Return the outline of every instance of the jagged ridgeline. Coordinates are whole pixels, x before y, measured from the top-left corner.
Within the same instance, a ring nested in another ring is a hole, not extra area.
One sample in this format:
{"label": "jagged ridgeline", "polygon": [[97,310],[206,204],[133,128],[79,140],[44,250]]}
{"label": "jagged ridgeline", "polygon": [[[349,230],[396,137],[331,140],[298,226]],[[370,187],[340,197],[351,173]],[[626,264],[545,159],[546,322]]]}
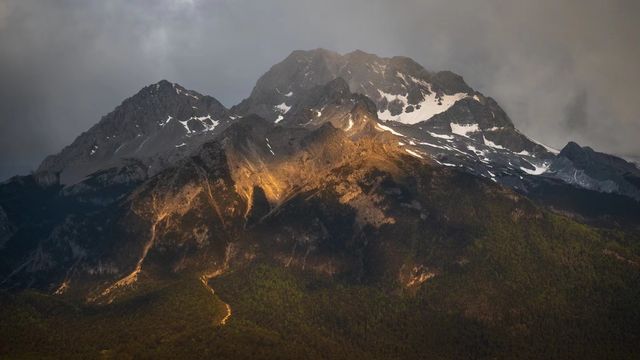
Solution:
{"label": "jagged ridgeline", "polygon": [[640,318],[640,169],[623,159],[571,143],[559,152],[523,135],[494,100],[472,89],[456,73],[430,71],[406,57],[384,58],[358,51],[343,55],[322,49],[294,52],[261,77],[248,98],[229,110],[215,99],[164,80],[141,89],[56,155],[49,156],[32,175],[12,178],[0,186],[0,315],[0,354],[7,357],[300,358],[634,358],[639,356]]}

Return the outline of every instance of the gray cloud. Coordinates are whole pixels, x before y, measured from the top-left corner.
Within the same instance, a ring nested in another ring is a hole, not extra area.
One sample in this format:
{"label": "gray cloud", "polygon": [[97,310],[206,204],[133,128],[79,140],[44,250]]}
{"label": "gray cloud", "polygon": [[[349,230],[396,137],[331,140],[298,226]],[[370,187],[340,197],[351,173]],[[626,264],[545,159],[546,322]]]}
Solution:
{"label": "gray cloud", "polygon": [[565,115],[564,124],[567,131],[574,134],[578,133],[582,133],[586,130],[588,130],[588,114],[587,112],[588,100],[586,91],[582,91],[576,95],[572,101],[568,104],[565,110]]}
{"label": "gray cloud", "polygon": [[[497,99],[524,133],[558,148],[572,138],[604,151],[621,154],[640,154],[640,104],[637,87],[640,82],[640,23],[635,19],[640,9],[640,2],[627,0],[545,0],[531,1],[479,0],[459,1],[435,0],[339,0],[278,0],[270,1],[232,0],[87,1],[79,0],[0,0],[0,178],[35,168],[43,156],[58,151],[123,100],[143,86],[165,78],[214,96],[230,107],[248,94],[257,78],[292,50],[322,47],[344,52],[358,48],[384,56],[407,55],[433,70],[450,69],[464,76],[471,86]],[[581,128],[567,126],[567,111],[582,96],[589,100],[578,106],[585,116],[572,121]]]}

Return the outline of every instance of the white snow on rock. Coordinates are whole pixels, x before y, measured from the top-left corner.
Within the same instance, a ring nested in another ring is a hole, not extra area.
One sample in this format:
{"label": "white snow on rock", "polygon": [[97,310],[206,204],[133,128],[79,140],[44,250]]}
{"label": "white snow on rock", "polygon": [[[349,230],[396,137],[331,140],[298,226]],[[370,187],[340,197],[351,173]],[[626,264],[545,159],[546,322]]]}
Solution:
{"label": "white snow on rock", "polygon": [[[204,131],[211,131],[215,129],[219,123],[219,121],[211,118],[211,114],[206,116],[200,117],[194,117],[195,119],[200,121],[204,127]],[[205,120],[209,120],[209,122],[203,121]]]}
{"label": "white snow on rock", "polygon": [[191,97],[197,100],[199,99],[199,97],[192,94],[187,91],[182,91],[180,88],[176,87],[176,85],[174,82],[173,87],[178,95],[183,95]]}
{"label": "white snow on rock", "polygon": [[493,148],[498,149],[507,150],[503,146],[496,144],[489,140],[483,135],[483,138],[484,144],[488,146]]}
{"label": "white snow on rock", "polygon": [[[400,114],[394,115],[387,109],[378,113],[380,119],[397,121],[406,124],[414,124],[423,121],[428,120],[434,116],[447,110],[458,101],[469,96],[465,93],[459,93],[452,95],[444,95],[440,98],[437,97],[435,92],[431,91],[431,85],[422,80],[411,77],[413,81],[423,84],[429,88],[429,94],[423,93],[425,99],[418,104],[412,105],[414,109],[412,112],[406,112],[403,110]],[[394,101],[400,101],[403,105],[404,110],[410,105],[406,95],[395,95],[378,90],[381,98],[385,98],[390,103]]]}
{"label": "white snow on rock", "polygon": [[290,91],[286,94],[283,95],[286,97],[290,97],[294,94],[292,93],[294,92]]}
{"label": "white snow on rock", "polygon": [[522,156],[526,156],[535,157],[534,155],[525,150],[522,150],[522,151],[515,153],[518,155]]}
{"label": "white snow on rock", "polygon": [[274,151],[273,151],[268,138],[265,138],[268,149],[271,153],[274,157],[275,155]]}
{"label": "white snow on rock", "polygon": [[454,164],[438,161],[440,160],[434,159],[433,159],[435,162],[441,165],[443,165],[449,167],[457,167],[459,166]]}
{"label": "white snow on rock", "polygon": [[423,156],[412,150],[405,148],[405,151],[411,155],[415,157],[417,157],[423,159]]}
{"label": "white snow on rock", "polygon": [[185,129],[188,135],[189,134],[192,132],[189,127],[188,124],[188,122],[189,120],[182,121],[178,120],[178,121]]}
{"label": "white snow on rock", "polygon": [[173,119],[172,116],[169,115],[167,119],[164,122],[160,123],[160,126],[163,127],[166,125]]}
{"label": "white snow on rock", "polygon": [[473,133],[479,131],[479,128],[477,124],[464,124],[450,123],[451,131],[453,133],[461,136],[468,137],[468,133]]}
{"label": "white snow on rock", "polygon": [[415,83],[425,86],[429,88],[429,91],[431,91],[431,86],[428,82],[423,79],[420,79],[413,76],[409,76],[411,80]]}
{"label": "white snow on rock", "polygon": [[346,126],[345,131],[349,131],[353,126],[353,120],[351,114],[349,114],[349,117],[347,127]]}
{"label": "white snow on rock", "polygon": [[421,145],[425,145],[428,146],[445,150],[450,150],[453,148],[438,145],[426,142],[420,142],[417,144]]}
{"label": "white snow on rock", "polygon": [[[200,122],[204,128],[202,131],[211,131],[215,129],[219,125],[219,121],[211,118],[211,115],[208,115],[199,117],[193,116],[186,120],[182,121],[178,120],[181,125],[185,128],[187,134],[191,134],[197,132],[190,129],[189,124],[188,126],[189,121],[196,120]],[[210,121],[204,121],[208,119]]]}
{"label": "white snow on rock", "polygon": [[475,146],[471,145],[467,145],[467,149],[473,152],[477,155],[480,156],[485,156],[485,152],[476,148]]}
{"label": "white snow on rock", "polygon": [[436,133],[427,131],[428,134],[435,138],[439,138],[449,140],[453,139],[453,136],[449,135],[438,134]]}
{"label": "white snow on rock", "polygon": [[530,163],[528,164],[531,164],[535,169],[536,170],[527,169],[529,168],[520,167],[521,170],[530,175],[540,175],[546,172],[550,166],[550,163],[543,163],[542,165],[538,165]]}
{"label": "white snow on rock", "polygon": [[291,106],[287,105],[284,102],[280,104],[275,106],[276,109],[282,114],[286,114],[291,108]]}
{"label": "white snow on rock", "polygon": [[278,123],[284,119],[282,115],[278,115],[278,117],[275,121],[275,123]]}
{"label": "white snow on rock", "polygon": [[383,131],[387,131],[392,133],[393,134],[397,136],[405,137],[406,136],[396,131],[389,127],[383,125],[379,123],[378,122],[377,127]]}

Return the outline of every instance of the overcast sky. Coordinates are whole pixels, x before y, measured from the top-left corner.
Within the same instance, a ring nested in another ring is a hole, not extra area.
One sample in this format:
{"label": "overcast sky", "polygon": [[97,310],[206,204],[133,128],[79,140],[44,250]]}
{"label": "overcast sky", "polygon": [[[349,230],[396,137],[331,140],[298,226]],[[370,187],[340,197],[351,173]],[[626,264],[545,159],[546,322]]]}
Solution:
{"label": "overcast sky", "polygon": [[451,70],[462,75],[472,87],[497,99],[522,133],[555,147],[561,147],[570,139],[602,151],[625,155],[640,156],[640,1],[634,0],[471,0],[467,1],[431,0],[153,0],[144,1],[122,0],[0,0],[0,179],[34,169],[46,155],[57,152],[125,99],[146,85],[164,78],[215,97],[229,107],[248,95],[258,77],[295,49],[328,48],[342,53],[360,49],[383,56],[407,55],[431,70]]}

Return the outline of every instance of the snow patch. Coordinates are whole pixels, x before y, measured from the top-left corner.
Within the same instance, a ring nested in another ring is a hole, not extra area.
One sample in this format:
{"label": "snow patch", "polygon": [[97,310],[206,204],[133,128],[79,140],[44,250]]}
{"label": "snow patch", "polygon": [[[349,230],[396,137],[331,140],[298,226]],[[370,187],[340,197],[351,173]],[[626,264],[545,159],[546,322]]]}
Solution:
{"label": "snow patch", "polygon": [[421,145],[425,145],[428,146],[445,150],[450,150],[446,147],[429,143],[425,142],[420,142],[417,144]]}
{"label": "snow patch", "polygon": [[287,105],[284,102],[280,104],[275,106],[276,109],[282,114],[286,114],[291,108],[291,106]]}
{"label": "snow patch", "polygon": [[488,146],[496,149],[507,150],[507,149],[500,145],[496,144],[489,140],[483,135],[483,138],[484,144]]}
{"label": "snow patch", "polygon": [[434,159],[438,164],[443,165],[449,167],[456,167],[459,166],[454,164],[442,162],[437,160],[438,159]]}
{"label": "snow patch", "polygon": [[181,120],[177,121],[184,127],[188,135],[189,134],[191,133],[190,127],[189,129],[188,122],[190,120],[180,121]]}
{"label": "snow patch", "polygon": [[[396,115],[391,115],[391,112],[387,109],[378,113],[381,120],[391,120],[400,122],[406,124],[413,124],[430,119],[434,116],[447,110],[458,101],[469,96],[465,93],[459,93],[452,95],[444,95],[441,97],[437,97],[436,93],[431,90],[431,85],[419,79],[412,77],[412,80],[426,86],[429,90],[429,94],[423,93],[425,99],[418,104],[412,105],[414,109],[412,112],[402,112]],[[384,98],[390,103],[394,101],[400,101],[403,105],[403,109],[410,105],[406,95],[395,95],[378,90],[380,98]]]}
{"label": "snow patch", "polygon": [[274,154],[272,147],[271,149],[271,144],[269,142],[269,138],[264,138],[267,142],[267,147],[269,148],[269,152],[271,152],[271,155],[276,156],[275,152]]}
{"label": "snow patch", "polygon": [[450,123],[451,131],[453,133],[461,136],[468,137],[468,133],[473,133],[479,131],[479,128],[477,124],[464,124]]}
{"label": "snow patch", "polygon": [[265,138],[267,147],[268,147],[268,149],[271,153],[274,157],[275,155],[274,151],[273,151],[268,138]]}
{"label": "snow patch", "polygon": [[162,127],[164,127],[166,125],[173,119],[172,116],[169,115],[167,119],[159,125]]}
{"label": "snow patch", "polygon": [[401,79],[404,81],[402,82],[408,83],[406,76],[402,73],[400,72],[396,72],[396,76]]}
{"label": "snow patch", "polygon": [[176,88],[176,84],[174,82],[173,87],[178,95],[183,95],[191,97],[197,100],[199,100],[199,97],[192,94],[187,91],[184,91],[177,87]]}
{"label": "snow patch", "polygon": [[439,138],[449,140],[453,139],[453,136],[449,135],[447,135],[439,134],[427,131],[427,133],[431,136],[435,138]]}
{"label": "snow patch", "polygon": [[415,157],[417,157],[423,159],[423,156],[412,150],[408,149],[405,148],[405,151],[411,155]]}
{"label": "snow patch", "polygon": [[476,146],[469,145],[468,144],[467,149],[475,153],[476,155],[480,156],[485,156],[485,152],[476,148],[474,147]]}
{"label": "snow patch", "polygon": [[550,163],[543,163],[542,165],[538,165],[530,163],[528,164],[531,164],[535,169],[536,170],[527,169],[529,168],[520,167],[521,170],[530,175],[540,175],[546,172],[550,166]]}
{"label": "snow patch", "polygon": [[353,120],[351,114],[349,114],[349,117],[347,127],[346,126],[345,131],[349,131],[353,126]]}
{"label": "snow patch", "polygon": [[204,128],[202,131],[204,132],[213,130],[219,125],[219,121],[212,119],[211,115],[201,116],[202,117],[193,116],[186,120],[182,121],[178,120],[178,121],[186,130],[187,134],[191,134],[197,132],[189,128],[188,122],[194,120],[199,121]]}
{"label": "snow patch", "polygon": [[410,78],[413,82],[429,88],[429,91],[431,91],[431,85],[426,81],[422,79],[417,78],[413,76],[409,76]]}
{"label": "snow patch", "polygon": [[383,125],[379,123],[377,123],[377,127],[384,131],[388,131],[397,136],[405,137],[406,136],[396,131],[389,127]]}

